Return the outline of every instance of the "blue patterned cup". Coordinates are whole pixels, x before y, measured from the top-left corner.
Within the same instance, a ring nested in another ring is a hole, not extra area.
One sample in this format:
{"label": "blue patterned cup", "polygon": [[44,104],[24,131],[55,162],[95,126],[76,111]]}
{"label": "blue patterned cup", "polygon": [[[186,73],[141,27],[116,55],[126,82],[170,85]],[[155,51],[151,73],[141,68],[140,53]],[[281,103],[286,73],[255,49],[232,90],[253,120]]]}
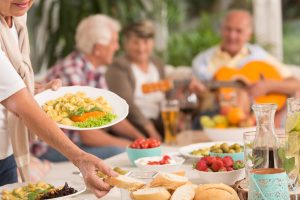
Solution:
{"label": "blue patterned cup", "polygon": [[248,200],[290,200],[290,197],[288,187],[288,177],[286,173],[283,169],[275,168],[265,168],[263,169],[255,169],[250,172],[249,179],[249,185]]}

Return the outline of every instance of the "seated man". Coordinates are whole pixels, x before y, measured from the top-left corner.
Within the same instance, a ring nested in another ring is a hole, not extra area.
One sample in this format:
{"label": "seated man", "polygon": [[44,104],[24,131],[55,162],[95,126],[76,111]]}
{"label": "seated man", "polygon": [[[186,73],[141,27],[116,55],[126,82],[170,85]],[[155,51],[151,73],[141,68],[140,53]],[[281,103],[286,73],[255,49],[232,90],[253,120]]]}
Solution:
{"label": "seated man", "polygon": [[[50,69],[47,76],[47,80],[52,80],[54,77],[62,80],[64,86],[71,86],[75,85],[88,86],[105,89],[107,89],[104,73],[106,66],[111,63],[115,52],[119,47],[118,42],[118,32],[120,28],[119,23],[111,18],[103,15],[94,15],[83,20],[79,25],[76,32],[76,44],[77,50],[73,52]],[[130,124],[127,120],[123,120],[123,121],[111,127],[111,129],[115,134],[124,137],[119,137],[111,135],[104,130],[74,131],[65,131],[68,136],[84,150],[101,158],[104,159],[120,152],[132,142],[128,139],[134,139],[142,137],[144,136]],[[37,153],[40,158],[46,159],[52,161],[62,161],[66,159],[63,156],[53,149],[49,147],[46,152],[37,152],[39,149],[34,145],[33,151]]]}
{"label": "seated man", "polygon": [[[221,29],[221,44],[197,55],[192,64],[194,73],[199,80],[204,81],[208,81],[213,79],[216,72],[222,67],[241,68],[246,64],[252,61],[263,61],[268,63],[275,67],[283,79],[282,81],[275,81],[264,79],[250,86],[246,96],[252,99],[270,93],[278,93],[288,95],[293,95],[300,87],[299,82],[291,76],[291,72],[284,65],[279,62],[259,46],[250,44],[248,43],[252,34],[252,18],[248,11],[241,10],[231,10],[225,17]],[[193,87],[198,84],[198,92],[203,92],[206,88],[198,82],[197,84],[193,84]],[[238,97],[245,97],[245,95],[238,95]],[[244,101],[240,101],[244,105]],[[247,105],[247,106],[249,110],[249,105]]]}

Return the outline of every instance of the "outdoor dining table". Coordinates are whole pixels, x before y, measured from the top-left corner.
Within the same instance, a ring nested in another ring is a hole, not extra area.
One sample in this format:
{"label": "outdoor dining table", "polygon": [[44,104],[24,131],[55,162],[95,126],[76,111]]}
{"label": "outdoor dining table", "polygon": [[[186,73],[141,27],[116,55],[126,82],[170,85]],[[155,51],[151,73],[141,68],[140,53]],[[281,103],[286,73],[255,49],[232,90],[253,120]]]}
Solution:
{"label": "outdoor dining table", "polygon": [[[64,162],[60,163],[54,164],[48,175],[44,179],[45,181],[50,180],[62,180],[79,182],[83,182],[83,178],[78,175],[78,170],[72,163],[68,162]],[[207,142],[208,140],[202,133],[201,131],[191,131],[187,132],[181,133],[178,136],[178,144],[175,146],[170,146],[162,145],[162,154],[169,153],[178,152],[178,147],[190,144],[192,143]],[[133,166],[130,162],[127,156],[126,152],[117,155],[112,157],[105,160],[105,163],[113,167],[119,167],[123,168],[127,170],[134,171],[139,170],[138,168]],[[107,200],[117,200],[121,199],[121,194],[119,188],[114,188],[106,195],[100,199]],[[91,192],[87,190],[86,192],[69,199],[84,200],[92,200],[97,199]],[[187,177],[193,182],[193,177],[191,177],[192,163],[186,162],[182,165],[182,169],[186,172]]]}

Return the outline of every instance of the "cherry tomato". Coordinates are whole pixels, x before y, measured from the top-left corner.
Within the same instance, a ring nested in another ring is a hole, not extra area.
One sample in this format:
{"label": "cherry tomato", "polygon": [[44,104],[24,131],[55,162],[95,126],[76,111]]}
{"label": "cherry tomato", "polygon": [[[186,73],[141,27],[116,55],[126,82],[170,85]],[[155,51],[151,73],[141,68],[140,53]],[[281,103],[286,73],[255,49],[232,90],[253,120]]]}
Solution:
{"label": "cherry tomato", "polygon": [[143,149],[152,148],[159,147],[160,145],[160,141],[157,140],[152,138],[147,139],[139,138],[140,139],[136,139],[130,146],[132,148]]}

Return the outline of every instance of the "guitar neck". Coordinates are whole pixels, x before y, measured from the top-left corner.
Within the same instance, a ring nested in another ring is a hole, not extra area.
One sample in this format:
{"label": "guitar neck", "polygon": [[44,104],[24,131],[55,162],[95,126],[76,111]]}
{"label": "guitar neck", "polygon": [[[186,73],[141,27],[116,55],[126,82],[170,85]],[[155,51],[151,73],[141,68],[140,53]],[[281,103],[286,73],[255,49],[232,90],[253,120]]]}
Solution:
{"label": "guitar neck", "polygon": [[244,82],[240,81],[206,81],[208,82],[204,82],[204,84],[208,89],[213,91],[223,87],[238,88],[246,88],[247,86]]}

